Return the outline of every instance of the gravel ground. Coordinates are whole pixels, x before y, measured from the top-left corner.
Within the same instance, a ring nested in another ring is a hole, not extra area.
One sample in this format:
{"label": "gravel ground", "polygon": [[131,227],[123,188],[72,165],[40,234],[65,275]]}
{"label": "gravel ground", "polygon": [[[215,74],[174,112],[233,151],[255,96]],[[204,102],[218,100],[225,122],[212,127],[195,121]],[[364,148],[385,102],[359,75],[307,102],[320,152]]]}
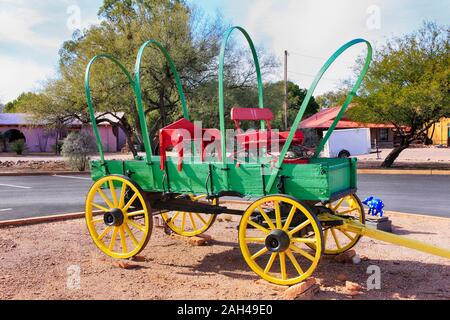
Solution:
{"label": "gravel ground", "polygon": [[[258,277],[250,271],[241,256],[237,241],[237,216],[233,222],[217,222],[208,233],[215,239],[210,246],[194,247],[184,241],[167,236],[161,229],[155,229],[148,246],[141,254],[139,261],[130,262],[133,269],[118,268],[118,263],[106,257],[93,245],[83,220],[68,221],[15,228],[0,229],[0,299],[220,299],[282,299],[281,293],[263,284],[257,284]],[[357,265],[339,263],[325,256],[314,274],[322,289],[315,299],[450,299],[450,260],[428,255],[365,238],[355,247],[358,254],[370,258]],[[393,221],[395,233],[450,249],[450,219],[396,214],[389,214]],[[366,283],[368,276],[367,269],[371,264],[381,267],[381,290],[367,290]],[[360,284],[363,288],[361,294],[350,298],[345,289],[345,284],[337,279],[338,274],[344,274],[347,280]],[[80,270],[80,288],[68,289],[68,283],[72,283],[76,270]]]}

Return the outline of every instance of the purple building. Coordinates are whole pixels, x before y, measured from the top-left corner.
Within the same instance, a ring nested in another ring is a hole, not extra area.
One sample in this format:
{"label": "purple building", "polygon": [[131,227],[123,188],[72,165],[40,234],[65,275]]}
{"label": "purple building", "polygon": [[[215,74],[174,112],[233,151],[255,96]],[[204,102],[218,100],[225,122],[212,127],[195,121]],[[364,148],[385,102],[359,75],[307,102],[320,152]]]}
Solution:
{"label": "purple building", "polygon": [[[28,152],[36,153],[43,152],[55,152],[55,146],[57,139],[62,140],[72,131],[88,130],[92,133],[92,129],[84,127],[79,121],[74,121],[66,125],[63,129],[59,131],[60,135],[59,139],[56,130],[47,128],[44,123],[36,123],[29,114],[13,113],[0,113],[0,133],[4,137],[8,137],[0,145],[0,153],[7,151],[9,143],[22,139],[26,142],[28,148]],[[114,117],[110,117],[112,124],[105,122],[101,123],[98,127],[105,152],[119,152],[124,146],[126,142],[126,138],[124,132],[117,126],[113,124],[118,121]]]}

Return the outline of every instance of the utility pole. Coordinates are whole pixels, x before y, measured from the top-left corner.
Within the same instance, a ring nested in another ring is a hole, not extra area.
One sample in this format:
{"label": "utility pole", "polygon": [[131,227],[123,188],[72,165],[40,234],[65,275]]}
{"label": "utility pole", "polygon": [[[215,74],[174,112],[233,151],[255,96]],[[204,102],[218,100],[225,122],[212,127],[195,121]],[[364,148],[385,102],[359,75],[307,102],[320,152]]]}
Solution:
{"label": "utility pole", "polygon": [[284,96],[284,128],[287,132],[288,128],[288,77],[287,70],[288,56],[288,52],[289,51],[285,50],[284,55],[285,55],[284,60],[284,91],[285,89]]}

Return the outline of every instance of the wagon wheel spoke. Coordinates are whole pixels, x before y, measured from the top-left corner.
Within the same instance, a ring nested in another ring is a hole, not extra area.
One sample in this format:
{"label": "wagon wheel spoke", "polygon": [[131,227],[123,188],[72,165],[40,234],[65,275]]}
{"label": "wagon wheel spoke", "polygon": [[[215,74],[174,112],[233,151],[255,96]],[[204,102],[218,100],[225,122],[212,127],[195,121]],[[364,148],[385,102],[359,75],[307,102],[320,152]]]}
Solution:
{"label": "wagon wheel spoke", "polygon": [[294,234],[298,232],[303,229],[311,223],[309,222],[311,221],[307,220],[306,221],[302,223],[298,226],[296,227],[292,230],[287,233],[292,236]]}
{"label": "wagon wheel spoke", "polygon": [[113,235],[112,235],[109,247],[110,252],[111,251],[113,251],[115,246],[115,242],[117,238],[117,236],[119,229],[118,227],[115,227],[113,233]]}
{"label": "wagon wheel spoke", "polygon": [[355,233],[355,237],[352,237],[347,231],[339,229],[336,229],[345,235],[350,241],[353,241],[355,239],[356,235]]}
{"label": "wagon wheel spoke", "polygon": [[115,207],[114,206],[104,192],[99,187],[98,192],[105,202],[111,209]]}
{"label": "wagon wheel spoke", "polygon": [[102,241],[109,232],[111,231],[112,227],[108,227],[98,236],[97,240],[98,238],[98,241]]}
{"label": "wagon wheel spoke", "polygon": [[282,227],[281,215],[279,202],[278,201],[274,201],[274,205],[276,218],[276,223],[277,229],[281,229]]}
{"label": "wagon wheel spoke", "polygon": [[340,215],[344,215],[348,214],[357,210],[359,210],[358,208],[354,208],[352,209],[347,210],[340,212],[336,212],[336,214]]}
{"label": "wagon wheel spoke", "polygon": [[97,204],[93,202],[92,201],[92,206],[93,206],[98,209],[104,212],[108,212],[111,210],[103,206]]}
{"label": "wagon wheel spoke", "polygon": [[127,223],[123,223],[125,224],[123,225],[126,232],[129,236],[135,246],[138,246],[139,244],[139,243],[135,237],[133,233],[130,229]]}
{"label": "wagon wheel spoke", "polygon": [[91,220],[93,224],[96,224],[104,222],[104,219],[102,218],[97,218],[99,219],[95,219]]}
{"label": "wagon wheel spoke", "polygon": [[186,223],[186,212],[183,212],[182,215],[182,222],[181,229],[183,233],[185,231]]}
{"label": "wagon wheel spoke", "polygon": [[195,229],[193,230],[197,230],[197,226],[192,213],[189,213],[189,217],[193,228]]}
{"label": "wagon wheel spoke", "polygon": [[299,274],[300,275],[304,274],[304,272],[300,265],[298,263],[295,257],[290,249],[287,249],[286,254],[293,265]]}
{"label": "wagon wheel spoke", "polygon": [[278,254],[276,253],[272,253],[267,264],[265,270],[264,268],[264,273],[267,274],[269,273]]}
{"label": "wagon wheel spoke", "polygon": [[120,237],[121,241],[122,251],[123,253],[127,253],[127,249],[126,240],[125,234],[123,226],[122,225],[119,229],[120,233]]}
{"label": "wagon wheel spoke", "polygon": [[268,252],[268,249],[265,247],[253,255],[251,257],[252,260],[256,260],[259,257],[263,255]]}
{"label": "wagon wheel spoke", "polygon": [[114,207],[118,207],[119,203],[118,199],[117,198],[116,189],[115,189],[113,180],[109,180],[109,185],[110,191],[113,201]]}
{"label": "wagon wheel spoke", "polygon": [[340,199],[336,205],[336,207],[335,205],[332,209],[332,211],[336,212],[336,211],[342,204],[346,198],[347,197],[342,197],[344,198]]}
{"label": "wagon wheel spoke", "polygon": [[134,227],[142,232],[145,232],[145,227],[141,225],[140,225],[132,220],[128,220],[127,223]]}
{"label": "wagon wheel spoke", "polygon": [[291,247],[294,251],[300,254],[309,260],[313,262],[314,262],[315,258],[307,252],[301,249],[295,245],[292,244]]}
{"label": "wagon wheel spoke", "polygon": [[257,208],[263,217],[266,222],[272,230],[276,228],[272,221],[268,216],[266,212],[259,206],[257,207],[259,208]]}
{"label": "wagon wheel spoke", "polygon": [[199,213],[195,213],[195,215],[200,221],[201,219],[201,222],[205,225],[207,225],[207,223]]}
{"label": "wagon wheel spoke", "polygon": [[136,211],[129,213],[126,214],[127,217],[133,217],[143,215],[145,212],[145,210],[138,210],[140,211]]}
{"label": "wagon wheel spoke", "polygon": [[287,231],[289,228],[292,222],[294,216],[296,212],[296,209],[293,205],[290,211],[287,219],[283,228],[284,231]]}
{"label": "wagon wheel spoke", "polygon": [[266,234],[270,234],[270,230],[269,230],[258,224],[250,220],[249,220],[246,222],[250,225],[263,232]]}
{"label": "wagon wheel spoke", "polygon": [[307,244],[307,243],[311,244],[315,244],[317,243],[317,239],[313,238],[292,238],[291,241],[298,243],[303,243]]}
{"label": "wagon wheel spoke", "polygon": [[248,242],[263,243],[265,243],[266,238],[248,237],[250,238],[246,238],[245,241]]}
{"label": "wagon wheel spoke", "polygon": [[138,198],[138,194],[136,193],[134,193],[134,194],[122,210],[125,212],[128,211],[128,210],[132,205],[137,198]]}
{"label": "wagon wheel spoke", "polygon": [[339,241],[334,228],[332,228],[331,231],[333,237],[338,249],[341,249],[342,247]]}
{"label": "wagon wheel spoke", "polygon": [[285,280],[287,279],[286,264],[286,257],[285,252],[281,252],[279,253],[280,263],[281,275],[283,280]]}
{"label": "wagon wheel spoke", "polygon": [[124,182],[122,185],[120,197],[119,203],[118,207],[120,208],[124,207],[125,203],[126,188],[126,184]]}
{"label": "wagon wheel spoke", "polygon": [[171,219],[171,222],[174,223],[174,221],[178,218],[181,213],[182,212],[177,211]]}

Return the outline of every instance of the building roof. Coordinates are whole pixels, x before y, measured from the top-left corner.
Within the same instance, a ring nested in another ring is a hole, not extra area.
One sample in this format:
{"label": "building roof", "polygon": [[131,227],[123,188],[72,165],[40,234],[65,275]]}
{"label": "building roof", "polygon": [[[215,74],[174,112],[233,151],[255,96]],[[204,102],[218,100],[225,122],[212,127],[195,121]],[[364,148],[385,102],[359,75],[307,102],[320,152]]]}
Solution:
{"label": "building roof", "polygon": [[[22,113],[0,113],[0,125],[7,126],[11,126],[42,125],[46,124],[43,122],[38,122],[34,119],[28,114]],[[105,119],[109,120],[114,123],[118,122],[117,118],[110,114],[106,114],[99,119]],[[81,122],[78,120],[74,120],[68,125],[73,126],[80,126]],[[123,111],[115,114],[118,118],[122,118],[124,115]],[[107,121],[100,124],[102,126],[106,126],[110,125]],[[97,113],[96,116],[102,115],[102,113]]]}
{"label": "building roof", "polygon": [[[309,128],[326,129],[330,128],[334,120],[338,114],[341,108],[340,106],[336,107],[325,109],[308,118],[304,120],[300,124],[300,128],[304,129]],[[344,116],[338,124],[336,128],[339,129],[362,128],[394,128],[394,126],[389,124],[385,124],[367,123],[356,122],[346,119],[344,114]]]}

